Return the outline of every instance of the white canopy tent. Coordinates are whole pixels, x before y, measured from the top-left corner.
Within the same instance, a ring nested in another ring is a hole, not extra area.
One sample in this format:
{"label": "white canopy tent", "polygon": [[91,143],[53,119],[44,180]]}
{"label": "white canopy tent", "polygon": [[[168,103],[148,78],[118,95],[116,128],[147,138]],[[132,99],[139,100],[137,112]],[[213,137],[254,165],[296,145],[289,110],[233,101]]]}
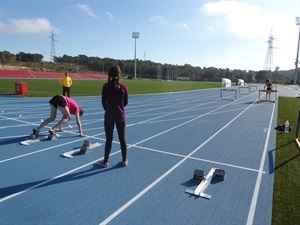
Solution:
{"label": "white canopy tent", "polygon": [[222,87],[231,87],[231,80],[227,78],[222,78]]}
{"label": "white canopy tent", "polygon": [[244,86],[245,84],[244,80],[242,79],[238,79],[237,85],[240,86]]}

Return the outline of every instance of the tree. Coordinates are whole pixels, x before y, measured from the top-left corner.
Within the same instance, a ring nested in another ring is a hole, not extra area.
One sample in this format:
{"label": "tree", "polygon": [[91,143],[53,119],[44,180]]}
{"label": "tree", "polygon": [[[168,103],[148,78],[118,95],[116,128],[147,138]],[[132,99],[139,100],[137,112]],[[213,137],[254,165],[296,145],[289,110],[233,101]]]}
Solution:
{"label": "tree", "polygon": [[0,52],[0,57],[1,63],[12,63],[16,61],[16,56],[7,51],[2,51],[4,52]]}

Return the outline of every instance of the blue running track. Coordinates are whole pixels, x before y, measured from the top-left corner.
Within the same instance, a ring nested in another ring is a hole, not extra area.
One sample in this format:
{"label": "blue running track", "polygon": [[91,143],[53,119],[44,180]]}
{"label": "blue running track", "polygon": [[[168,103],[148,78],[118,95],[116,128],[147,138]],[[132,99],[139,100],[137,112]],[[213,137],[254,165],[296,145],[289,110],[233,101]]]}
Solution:
{"label": "blue running track", "polygon": [[[101,106],[101,96],[74,98],[85,111],[82,120],[85,137],[79,137],[76,122],[74,116],[64,128],[59,139],[51,141],[45,140],[26,146],[20,144],[42,120],[48,117],[50,112],[49,98],[26,98],[15,96],[0,96],[0,172],[0,225],[46,225],[50,224],[69,225],[127,224],[132,225],[162,224],[167,225],[199,224],[222,225],[249,225],[256,224],[271,225],[276,134],[277,110],[277,103],[257,102],[258,91],[253,91],[247,94],[237,92],[237,97],[234,102],[234,92],[224,92],[220,101],[220,88],[187,92],[130,96],[127,108],[127,126],[126,131],[129,164],[126,168],[121,165],[121,154],[116,132],[108,168],[100,168],[94,163],[103,157],[105,138],[103,126],[103,110]],[[225,181],[213,180],[204,193],[211,195],[211,200],[187,194],[186,189],[195,189],[199,184],[192,179],[195,168],[203,171],[207,174],[211,168],[219,168],[226,171]],[[81,147],[85,139],[93,144],[98,142],[102,145],[93,149],[90,154],[76,156],[71,159],[61,157],[60,154]],[[43,129],[41,135],[46,134],[53,123]]]}

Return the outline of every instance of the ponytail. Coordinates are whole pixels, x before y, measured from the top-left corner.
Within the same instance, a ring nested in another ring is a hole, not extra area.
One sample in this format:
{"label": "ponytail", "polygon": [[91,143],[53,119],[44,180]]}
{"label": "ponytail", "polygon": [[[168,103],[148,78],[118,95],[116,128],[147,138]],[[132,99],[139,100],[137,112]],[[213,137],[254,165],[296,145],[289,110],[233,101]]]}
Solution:
{"label": "ponytail", "polygon": [[120,78],[121,71],[119,66],[112,66],[109,68],[108,75],[108,83],[112,85],[114,85],[114,89],[120,89],[119,80],[119,76]]}

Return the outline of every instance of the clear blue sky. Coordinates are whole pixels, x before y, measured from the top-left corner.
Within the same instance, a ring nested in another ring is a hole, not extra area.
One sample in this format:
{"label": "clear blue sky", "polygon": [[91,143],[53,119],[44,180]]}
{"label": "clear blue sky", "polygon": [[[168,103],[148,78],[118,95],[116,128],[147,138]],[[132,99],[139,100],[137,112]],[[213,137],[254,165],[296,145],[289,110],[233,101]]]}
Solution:
{"label": "clear blue sky", "polygon": [[245,1],[213,0],[209,1],[201,0],[93,0],[74,1],[70,0],[0,0],[0,51],[8,51],[14,54],[21,52],[42,54],[45,61],[49,61],[51,53],[51,33],[53,29],[55,36],[55,48],[56,56],[61,56],[65,54],[71,56],[83,55],[103,58],[126,59],[134,59],[134,40],[131,32],[139,32],[139,38],[136,45],[136,55],[138,59],[177,65],[191,64],[193,66],[251,70],[263,70],[268,48],[268,40],[272,29],[273,41],[273,68],[277,66],[282,70],[294,69],[297,49],[299,30],[295,18],[300,16],[300,0],[251,0]]}

